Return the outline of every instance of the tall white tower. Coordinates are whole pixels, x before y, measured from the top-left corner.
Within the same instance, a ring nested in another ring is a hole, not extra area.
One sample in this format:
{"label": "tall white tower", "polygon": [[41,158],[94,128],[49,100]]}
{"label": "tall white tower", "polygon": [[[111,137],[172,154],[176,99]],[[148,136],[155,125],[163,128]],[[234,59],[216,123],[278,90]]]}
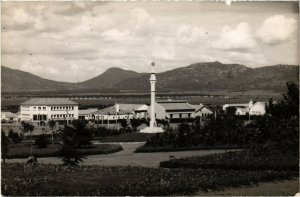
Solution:
{"label": "tall white tower", "polygon": [[155,115],[155,107],[156,103],[155,98],[155,91],[156,78],[154,68],[155,64],[153,61],[151,64],[151,65],[150,85],[151,85],[150,91],[151,93],[151,100],[150,117],[150,123],[149,127],[143,128],[145,129],[140,130],[141,133],[159,133],[163,132],[163,129],[161,127],[157,127]]}
{"label": "tall white tower", "polygon": [[155,90],[156,78],[154,70],[155,63],[153,61],[151,64],[151,67],[152,65],[151,70],[150,83],[151,87],[150,92],[151,90],[151,107],[150,120],[151,118],[150,123],[150,127],[154,127],[156,126],[155,113]]}

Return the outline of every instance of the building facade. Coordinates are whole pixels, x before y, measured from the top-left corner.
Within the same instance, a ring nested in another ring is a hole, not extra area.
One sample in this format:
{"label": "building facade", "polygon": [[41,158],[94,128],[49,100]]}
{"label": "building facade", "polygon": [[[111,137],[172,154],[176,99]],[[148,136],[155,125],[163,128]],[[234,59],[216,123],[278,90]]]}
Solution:
{"label": "building facade", "polygon": [[[167,100],[157,101],[155,104],[155,118],[158,119],[178,119],[191,118],[195,117],[195,108],[191,105],[185,100],[169,100],[171,99]],[[149,114],[149,109],[148,112]]]}
{"label": "building facade", "polygon": [[147,114],[148,106],[144,104],[114,104],[116,105],[112,106],[102,109],[98,109],[100,110],[94,108],[83,110],[79,110],[79,118],[85,120],[98,120],[100,121],[105,120],[109,120],[132,119],[139,119],[146,118]]}
{"label": "building facade", "polygon": [[208,107],[202,104],[198,104],[200,105],[193,105],[193,106],[195,109],[195,117],[198,117],[205,118],[214,113],[213,112],[209,107]]}
{"label": "building facade", "polygon": [[32,98],[20,104],[21,121],[26,121],[37,122],[44,121],[46,122],[50,120],[69,120],[78,119],[78,104],[70,100],[62,98]]}

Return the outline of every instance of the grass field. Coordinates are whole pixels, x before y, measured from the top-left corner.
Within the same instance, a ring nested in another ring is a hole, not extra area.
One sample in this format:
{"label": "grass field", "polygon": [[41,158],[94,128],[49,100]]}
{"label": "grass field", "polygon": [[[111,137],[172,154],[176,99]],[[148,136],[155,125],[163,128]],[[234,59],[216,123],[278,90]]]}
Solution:
{"label": "grass field", "polygon": [[299,180],[300,179],[296,178],[292,180],[278,181],[276,181],[268,183],[260,183],[256,186],[249,187],[233,188],[227,188],[222,191],[216,191],[200,192],[196,194],[199,196],[295,196],[298,192],[299,194]]}
{"label": "grass field", "polygon": [[234,187],[251,186],[256,185],[260,182],[291,179],[296,176],[294,172],[274,171],[244,171],[197,169],[168,169],[160,168],[124,167],[84,166],[72,169],[59,165],[51,165],[39,164],[33,170],[29,167],[25,169],[23,164],[7,164],[1,165],[2,171],[2,194],[8,196],[22,195],[39,196],[53,196],[58,195],[62,196],[69,195],[82,195],[86,196],[97,195],[155,195],[193,195],[199,192],[216,191],[221,191],[229,187]]}

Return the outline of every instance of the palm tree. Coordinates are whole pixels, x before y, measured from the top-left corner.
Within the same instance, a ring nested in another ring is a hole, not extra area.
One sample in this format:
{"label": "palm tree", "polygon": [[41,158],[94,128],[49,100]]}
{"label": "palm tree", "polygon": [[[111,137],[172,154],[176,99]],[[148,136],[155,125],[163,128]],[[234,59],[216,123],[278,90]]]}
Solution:
{"label": "palm tree", "polygon": [[22,121],[21,124],[23,133],[25,133],[29,132],[30,134],[30,145],[31,157],[32,155],[32,134],[31,134],[34,129],[34,126],[31,124],[27,122]]}
{"label": "palm tree", "polygon": [[51,130],[52,136],[52,144],[54,144],[54,127],[56,126],[56,122],[54,120],[50,120],[48,123],[49,126]]}

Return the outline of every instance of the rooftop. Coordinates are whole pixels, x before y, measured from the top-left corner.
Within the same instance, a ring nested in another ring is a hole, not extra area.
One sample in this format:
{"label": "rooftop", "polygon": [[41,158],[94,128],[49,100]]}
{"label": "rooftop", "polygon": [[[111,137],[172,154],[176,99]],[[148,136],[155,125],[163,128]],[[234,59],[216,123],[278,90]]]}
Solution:
{"label": "rooftop", "polygon": [[10,112],[3,112],[2,110],[1,114],[6,114],[4,115],[8,118],[16,118],[17,116],[17,114]]}
{"label": "rooftop", "polygon": [[185,101],[185,102],[180,101],[178,102],[173,101],[171,102],[159,102],[157,103],[164,107],[166,111],[172,111],[181,110],[185,110],[194,111],[195,109],[194,107]]}
{"label": "rooftop", "polygon": [[96,108],[88,108],[90,109],[80,110],[79,109],[78,114],[81,115],[87,115],[97,113],[98,109]]}
{"label": "rooftop", "polygon": [[119,112],[116,111],[116,105],[100,110],[102,114],[102,110],[103,112],[103,114],[117,114],[115,113],[122,114],[128,114],[132,113],[136,111],[147,111],[147,106],[143,104],[116,104],[119,105]]}
{"label": "rooftop", "polygon": [[21,105],[35,105],[40,106],[38,105],[45,106],[62,105],[78,105],[78,104],[68,99],[62,98],[32,98],[20,104]]}

